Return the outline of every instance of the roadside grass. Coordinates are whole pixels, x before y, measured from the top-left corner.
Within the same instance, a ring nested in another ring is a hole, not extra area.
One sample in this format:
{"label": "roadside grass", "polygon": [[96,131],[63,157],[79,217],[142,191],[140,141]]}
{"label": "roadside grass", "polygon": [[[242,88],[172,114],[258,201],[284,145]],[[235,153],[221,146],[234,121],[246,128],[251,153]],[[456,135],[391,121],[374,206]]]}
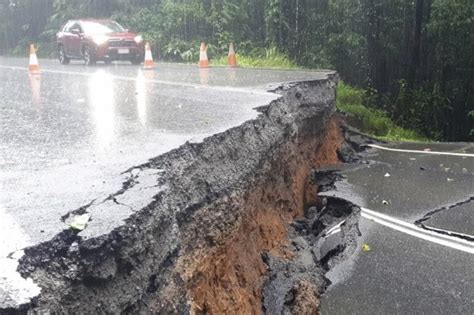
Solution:
{"label": "roadside grass", "polygon": [[348,85],[343,82],[340,82],[337,90],[337,106],[338,110],[347,114],[350,123],[361,129],[361,131],[374,136],[382,140],[395,141],[429,142],[431,140],[421,135],[417,131],[410,130],[397,126],[390,118],[387,113],[381,110],[372,109],[364,106],[365,94],[365,90],[355,88]]}
{"label": "roadside grass", "polygon": [[[361,131],[371,135],[381,140],[390,141],[431,142],[432,140],[413,130],[403,128],[397,125],[393,122],[385,111],[370,108],[364,105],[366,98],[366,91],[362,89],[352,87],[340,81],[337,91],[337,106],[338,110],[345,113],[349,117],[349,122],[358,127]],[[261,56],[249,56],[236,54],[239,65],[243,67],[254,68],[287,69],[301,69],[285,55],[279,52],[274,48],[266,49],[266,54]],[[224,56],[211,61],[213,65],[227,65],[227,56]]]}
{"label": "roadside grass", "polygon": [[[55,43],[47,42],[38,42],[34,44],[36,49],[36,53],[38,58],[53,59],[57,57],[56,47]],[[29,56],[30,41],[26,40],[22,40],[22,42],[16,46],[16,47],[6,51],[4,55],[11,57],[16,57],[23,58]]]}
{"label": "roadside grass", "polygon": [[[265,49],[265,55],[253,56],[236,54],[239,66],[243,67],[254,68],[282,69],[302,69],[297,64],[292,61],[285,55],[281,53],[275,48],[271,48],[269,49]],[[218,58],[211,60],[212,65],[227,65],[227,56],[223,56]]]}

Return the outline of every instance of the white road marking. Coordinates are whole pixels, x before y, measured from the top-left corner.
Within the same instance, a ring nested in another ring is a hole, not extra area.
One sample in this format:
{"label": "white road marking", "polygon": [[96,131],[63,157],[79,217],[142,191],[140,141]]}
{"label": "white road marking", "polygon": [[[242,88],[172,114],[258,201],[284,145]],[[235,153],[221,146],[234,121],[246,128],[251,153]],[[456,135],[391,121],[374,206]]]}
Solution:
{"label": "white road marking", "polygon": [[367,146],[378,149],[388,151],[398,152],[411,153],[421,154],[442,155],[453,156],[470,157],[474,157],[474,154],[464,153],[449,152],[433,151],[412,150],[401,149],[391,148],[381,146],[373,144],[368,144]]}
{"label": "white road marking", "polygon": [[365,218],[398,231],[424,240],[444,246],[466,252],[474,255],[474,243],[455,237],[449,235],[445,235],[430,231],[419,227],[414,224],[391,217],[366,208],[361,208],[361,215]]}
{"label": "white road marking", "polygon": [[334,234],[336,234],[342,231],[340,227],[337,228],[333,230],[329,233],[326,234],[325,237],[328,237]]}
{"label": "white road marking", "polygon": [[326,232],[324,236],[326,237],[340,232],[341,231],[341,227],[345,222],[345,220],[342,221],[334,226]]}
{"label": "white road marking", "polygon": [[[213,86],[197,84],[190,83],[184,82],[177,82],[161,80],[149,79],[144,78],[143,81],[146,82],[167,85],[183,87],[187,87],[197,89],[204,89],[220,91],[229,92],[243,93],[247,94],[265,96],[275,99],[281,96],[273,93],[258,90],[241,88],[230,87],[222,86]],[[88,77],[94,75],[94,72],[79,72],[71,71],[55,70],[41,68],[41,73],[51,73],[73,75],[86,76]],[[110,74],[110,78],[111,77],[118,80],[127,81],[135,81],[138,79],[135,77],[123,76]],[[20,70],[25,71],[29,70],[25,67],[13,66],[8,66],[0,65],[0,68],[15,70]]]}

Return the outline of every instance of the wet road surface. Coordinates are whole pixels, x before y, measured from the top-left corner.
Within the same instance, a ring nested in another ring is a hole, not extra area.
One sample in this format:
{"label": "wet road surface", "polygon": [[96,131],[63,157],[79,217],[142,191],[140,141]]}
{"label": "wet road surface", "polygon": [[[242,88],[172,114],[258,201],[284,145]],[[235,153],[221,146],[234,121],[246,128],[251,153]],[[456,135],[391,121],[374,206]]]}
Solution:
{"label": "wet road surface", "polygon": [[[419,151],[417,152],[390,151],[369,147],[364,159],[369,163],[343,170],[344,181],[336,183],[336,191],[324,193],[345,198],[363,207],[360,225],[361,235],[356,253],[349,260],[342,263],[330,271],[328,276],[333,283],[322,298],[322,314],[472,314],[474,302],[474,228],[472,224],[474,216],[474,158],[472,154],[473,144],[410,144],[388,145],[395,149]],[[431,154],[437,151],[456,154],[446,155]]]}
{"label": "wet road surface", "polygon": [[269,104],[277,95],[265,92],[265,86],[271,83],[316,78],[322,74],[314,72],[271,71],[218,68],[201,70],[194,66],[172,65],[159,65],[155,71],[141,71],[138,67],[121,64],[114,66],[85,67],[80,64],[65,66],[58,65],[57,61],[41,61],[42,75],[29,77],[24,68],[26,59],[0,59],[0,86],[2,136],[0,140],[1,155],[0,160],[2,193],[0,197],[1,211],[13,217],[33,241],[44,241],[57,233],[58,217],[91,201],[91,197],[117,190],[122,180],[117,175],[131,167],[177,147],[187,141],[199,141],[205,137],[238,125],[257,116],[256,107]]}
{"label": "wet road surface", "polygon": [[[188,141],[197,143],[206,137],[239,125],[257,116],[256,106],[267,105],[279,96],[266,91],[277,83],[300,80],[311,80],[325,77],[327,73],[304,71],[281,71],[220,68],[200,69],[193,65],[158,64],[155,70],[143,71],[137,66],[122,64],[107,66],[86,67],[77,62],[65,67],[54,60],[40,60],[42,75],[29,75],[27,71],[27,59],[0,58],[0,192],[0,274],[0,298],[3,291],[14,292],[12,286],[25,286],[24,296],[28,296],[28,290],[37,290],[29,284],[20,282],[14,272],[17,264],[6,256],[25,247],[48,240],[68,226],[61,219],[71,211],[106,197],[121,188],[125,176],[121,174],[133,166],[145,163],[149,159],[178,147]],[[133,209],[109,202],[95,208],[96,219],[86,232],[96,234],[112,229],[132,213]],[[160,188],[140,192],[154,196]],[[21,301],[22,291],[18,288],[17,299]],[[5,282],[5,272],[10,278]]]}
{"label": "wet road surface", "polygon": [[[15,300],[27,299],[37,288],[31,283],[17,277],[15,260],[6,257],[17,250],[49,239],[68,226],[60,218],[67,213],[120,189],[124,178],[121,172],[190,141],[200,141],[205,137],[238,125],[257,116],[256,107],[267,104],[278,97],[265,91],[278,82],[317,79],[326,74],[317,72],[276,71],[217,68],[201,70],[193,66],[159,64],[155,71],[141,71],[138,67],[125,64],[87,68],[78,63],[62,67],[55,61],[39,60],[43,73],[39,76],[29,76],[26,70],[27,59],[0,59],[0,192],[0,268],[7,280],[0,283],[0,296],[16,291]],[[458,235],[473,236],[474,157],[386,151],[373,148],[368,151],[365,159],[371,163],[343,170],[346,180],[337,184],[337,191],[330,193],[349,200],[367,209],[418,228],[414,223],[423,220],[424,228],[442,230],[450,235],[445,243],[454,247],[430,241],[431,234],[422,235],[413,227],[406,228],[411,234],[380,223],[364,211],[360,225],[362,234],[356,255],[330,271],[329,276],[333,282],[322,302],[322,314],[434,313],[471,313],[474,303],[474,260],[470,248]],[[131,213],[131,209],[112,203],[104,203],[94,211],[102,214],[98,225],[88,228],[88,233],[100,233],[102,229],[112,228]],[[394,147],[404,150],[425,150],[474,154],[474,144],[402,144]],[[370,251],[362,251],[362,244],[370,245]],[[156,189],[143,194],[156,195]],[[454,248],[456,244],[468,251]]]}

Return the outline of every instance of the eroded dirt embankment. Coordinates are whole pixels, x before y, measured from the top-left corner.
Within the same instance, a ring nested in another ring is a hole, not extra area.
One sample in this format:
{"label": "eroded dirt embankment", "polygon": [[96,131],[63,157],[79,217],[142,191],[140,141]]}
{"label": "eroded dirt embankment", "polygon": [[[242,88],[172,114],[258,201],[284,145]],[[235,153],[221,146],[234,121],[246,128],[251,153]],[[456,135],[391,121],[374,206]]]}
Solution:
{"label": "eroded dirt embankment", "polygon": [[[261,255],[267,253],[283,259],[294,259],[294,254],[289,247],[288,227],[295,219],[304,217],[304,208],[316,205],[314,186],[309,185],[309,175],[312,168],[339,163],[337,152],[343,141],[337,119],[331,119],[322,133],[317,137],[311,134],[301,135],[279,148],[269,160],[268,173],[262,173],[250,189],[232,203],[243,215],[233,228],[234,232],[230,235],[202,259],[196,257],[191,263],[183,262],[184,271],[190,275],[189,289],[193,300],[192,309],[195,313],[227,314],[261,314],[263,298],[262,289],[268,267]],[[230,204],[217,205],[213,204],[195,213],[197,221],[202,212],[220,211],[219,207],[226,207]],[[312,189],[314,193],[306,193]],[[316,290],[312,295],[318,295]]]}
{"label": "eroded dirt embankment", "polygon": [[[316,313],[318,296],[325,284],[322,276],[325,267],[315,260],[324,258],[312,252],[319,234],[325,231],[316,222],[331,209],[327,201],[316,200],[317,185],[310,180],[311,168],[338,163],[338,150],[344,142],[338,122],[334,117],[336,78],[329,73],[327,79],[286,85],[276,90],[282,97],[268,106],[261,108],[259,118],[209,138],[199,144],[188,144],[134,168],[134,185],[126,185],[119,195],[134,194],[132,198],[141,198],[132,186],[151,177],[164,189],[149,201],[148,205],[129,218],[124,225],[99,237],[86,238],[66,230],[50,242],[25,250],[19,269],[23,276],[32,277],[42,288],[42,294],[24,309],[65,313],[163,313],[256,314],[281,312]],[[356,212],[350,205],[344,204],[348,216]],[[159,173],[145,172],[155,168]],[[315,205],[317,214],[311,212]]]}

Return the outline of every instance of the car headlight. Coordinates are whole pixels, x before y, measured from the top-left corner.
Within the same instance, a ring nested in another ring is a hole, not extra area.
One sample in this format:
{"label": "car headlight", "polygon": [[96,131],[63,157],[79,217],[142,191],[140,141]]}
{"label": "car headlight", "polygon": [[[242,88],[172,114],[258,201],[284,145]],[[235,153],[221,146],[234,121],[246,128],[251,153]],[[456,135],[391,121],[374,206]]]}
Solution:
{"label": "car headlight", "polygon": [[139,35],[134,38],[134,39],[137,44],[141,43],[143,41],[143,37],[140,35]]}
{"label": "car headlight", "polygon": [[99,35],[97,36],[93,36],[92,41],[93,39],[94,43],[98,45],[99,46],[107,42],[108,41],[108,37],[103,35]]}

